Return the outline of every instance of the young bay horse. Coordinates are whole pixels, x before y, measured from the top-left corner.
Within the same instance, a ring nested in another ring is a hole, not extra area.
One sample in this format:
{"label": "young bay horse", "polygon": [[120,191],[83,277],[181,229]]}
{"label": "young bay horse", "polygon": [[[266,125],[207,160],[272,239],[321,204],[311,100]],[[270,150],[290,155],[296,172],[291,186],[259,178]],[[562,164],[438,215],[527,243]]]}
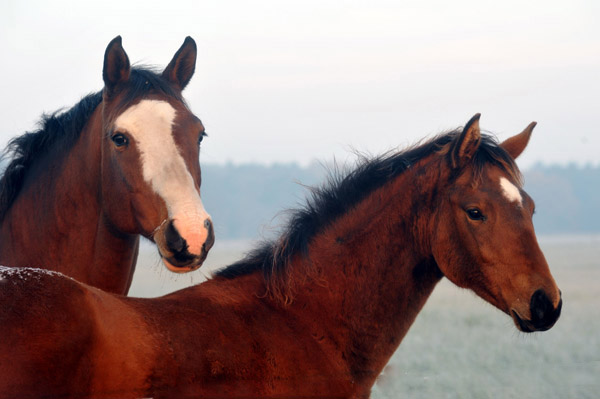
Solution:
{"label": "young bay horse", "polygon": [[45,116],[38,131],[27,133],[12,140],[6,153],[13,157],[0,180],[0,264],[13,267],[36,267],[58,271],[85,283],[113,293],[126,294],[129,290],[137,259],[140,235],[154,241],[167,268],[176,272],[190,271],[200,267],[214,241],[212,223],[200,200],[201,175],[199,161],[199,144],[205,134],[203,124],[189,109],[181,94],[194,73],[197,50],[194,40],[188,37],[161,74],[142,68],[132,68],[122,45],[121,36],[110,41],[105,53],[103,72],[104,87],[102,91],[89,95],[68,111]]}
{"label": "young bay horse", "polygon": [[279,239],[269,242],[201,284],[155,299],[128,298],[106,293],[55,273],[33,269],[6,269],[0,272],[0,397],[187,398],[368,398],[374,382],[402,340],[437,283],[444,277],[461,287],[467,287],[511,317],[523,333],[550,329],[560,316],[562,298],[536,240],[532,222],[534,203],[522,188],[520,173],[513,161],[526,147],[534,124],[501,144],[480,133],[477,114],[463,129],[444,134],[411,149],[365,161],[344,177],[333,177],[329,184],[316,190],[305,208],[296,211]]}

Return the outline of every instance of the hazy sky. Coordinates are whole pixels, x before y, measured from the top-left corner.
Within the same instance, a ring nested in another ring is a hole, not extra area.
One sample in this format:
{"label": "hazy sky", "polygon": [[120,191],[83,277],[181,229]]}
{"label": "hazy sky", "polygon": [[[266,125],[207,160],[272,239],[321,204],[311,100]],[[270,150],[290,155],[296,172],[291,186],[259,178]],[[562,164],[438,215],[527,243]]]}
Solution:
{"label": "hazy sky", "polygon": [[194,112],[203,120],[210,137],[203,142],[202,162],[308,162],[352,159],[351,149],[375,153],[408,145],[423,137],[464,124],[474,113],[482,112],[481,126],[503,139],[522,130],[532,119],[538,122],[532,141],[520,163],[524,168],[538,161],[549,163],[600,163],[600,1],[572,1],[413,1],[391,0],[339,1],[227,0],[161,1],[31,1],[3,0],[0,12],[0,143],[33,128],[41,113],[71,106],[87,93],[101,89],[103,53],[110,39],[120,34],[131,61],[165,66],[188,34],[196,40],[199,50],[196,75],[184,93]]}

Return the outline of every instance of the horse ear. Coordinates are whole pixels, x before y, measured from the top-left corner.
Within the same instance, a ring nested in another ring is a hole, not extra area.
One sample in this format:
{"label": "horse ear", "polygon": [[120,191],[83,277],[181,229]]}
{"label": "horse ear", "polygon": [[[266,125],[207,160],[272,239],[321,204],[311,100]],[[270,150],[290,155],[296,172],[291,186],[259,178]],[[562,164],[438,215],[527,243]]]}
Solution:
{"label": "horse ear", "polygon": [[129,59],[122,46],[122,41],[121,36],[117,36],[109,43],[105,51],[103,71],[103,78],[105,85],[105,93],[109,96],[113,93],[118,84],[128,81],[130,74],[130,64]]}
{"label": "horse ear", "polygon": [[182,90],[186,87],[194,74],[197,54],[197,47],[195,42],[189,35],[175,54],[173,58],[163,72],[162,76]]}
{"label": "horse ear", "polygon": [[522,132],[514,136],[509,138],[502,142],[500,146],[509,153],[510,156],[515,159],[523,152],[527,145],[530,139],[533,130],[537,123],[538,122],[531,122]]}
{"label": "horse ear", "polygon": [[468,160],[470,160],[477,150],[481,140],[481,134],[479,124],[480,115],[478,112],[470,119],[459,136],[454,141],[451,153],[451,163],[453,168],[459,168],[465,165]]}

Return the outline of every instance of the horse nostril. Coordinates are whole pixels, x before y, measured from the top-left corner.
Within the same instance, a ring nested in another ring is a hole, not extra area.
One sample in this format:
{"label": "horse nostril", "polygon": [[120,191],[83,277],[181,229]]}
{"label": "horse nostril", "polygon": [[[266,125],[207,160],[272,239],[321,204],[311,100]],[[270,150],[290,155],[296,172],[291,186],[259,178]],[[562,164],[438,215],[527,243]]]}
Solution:
{"label": "horse nostril", "polygon": [[215,238],[213,226],[211,221],[208,217],[204,222],[204,226],[207,230],[208,232],[206,240],[202,247],[203,252],[208,252],[213,245],[215,240]]}
{"label": "horse nostril", "polygon": [[553,307],[552,303],[544,291],[540,289],[533,294],[531,298],[530,307],[532,320],[533,322],[542,321],[553,313]]}
{"label": "horse nostril", "polygon": [[173,223],[173,221],[169,221],[168,225],[165,231],[165,238],[168,248],[173,252],[177,253],[182,252],[185,248],[186,243],[184,239],[180,235]]}

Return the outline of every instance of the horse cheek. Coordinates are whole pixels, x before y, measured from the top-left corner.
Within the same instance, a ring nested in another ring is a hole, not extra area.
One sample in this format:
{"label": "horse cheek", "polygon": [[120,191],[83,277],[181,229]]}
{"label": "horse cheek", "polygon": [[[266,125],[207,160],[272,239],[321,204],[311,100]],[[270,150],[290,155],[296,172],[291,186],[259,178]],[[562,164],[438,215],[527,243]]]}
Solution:
{"label": "horse cheek", "polygon": [[136,226],[131,205],[131,196],[136,188],[132,183],[133,179],[126,177],[133,172],[130,162],[122,158],[128,158],[125,154],[109,152],[108,156],[104,159],[102,171],[102,197],[104,218],[109,221],[111,225],[120,231],[132,234],[136,233]]}
{"label": "horse cheek", "polygon": [[432,232],[433,236],[432,241],[432,252],[435,260],[443,274],[452,281],[454,282],[457,274],[454,268],[456,262],[452,255],[455,251],[452,251],[452,232],[450,228],[452,221],[449,213],[445,211],[440,211],[435,227]]}

